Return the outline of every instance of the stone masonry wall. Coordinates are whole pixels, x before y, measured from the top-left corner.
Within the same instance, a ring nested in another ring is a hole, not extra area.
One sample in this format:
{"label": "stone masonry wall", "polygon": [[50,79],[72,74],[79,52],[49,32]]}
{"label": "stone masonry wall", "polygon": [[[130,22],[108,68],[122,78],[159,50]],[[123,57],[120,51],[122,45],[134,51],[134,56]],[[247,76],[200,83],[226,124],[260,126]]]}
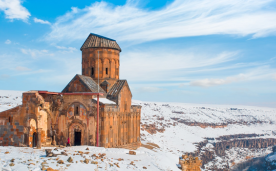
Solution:
{"label": "stone masonry wall", "polygon": [[186,154],[185,155],[181,155],[183,156],[179,158],[179,163],[181,166],[182,171],[201,171],[200,166],[201,168],[201,159],[200,161],[198,157],[193,157]]}
{"label": "stone masonry wall", "polygon": [[21,146],[23,144],[24,138],[24,127],[18,124],[20,123],[17,122],[13,124],[11,126],[9,122],[5,125],[1,125],[0,128],[0,146]]}

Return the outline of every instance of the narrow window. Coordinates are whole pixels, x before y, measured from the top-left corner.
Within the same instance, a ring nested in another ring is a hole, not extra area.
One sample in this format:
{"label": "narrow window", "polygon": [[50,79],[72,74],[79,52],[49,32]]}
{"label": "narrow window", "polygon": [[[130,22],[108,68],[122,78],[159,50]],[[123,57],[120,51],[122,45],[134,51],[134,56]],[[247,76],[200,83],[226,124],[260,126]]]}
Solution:
{"label": "narrow window", "polygon": [[106,68],[106,75],[108,75],[108,68]]}
{"label": "narrow window", "polygon": [[9,118],[9,122],[12,123],[13,119],[14,118],[10,116]]}
{"label": "narrow window", "polygon": [[103,88],[107,93],[107,90],[108,86],[106,84],[105,86],[104,84]]}
{"label": "narrow window", "polygon": [[127,109],[127,104],[125,102],[125,112]]}
{"label": "narrow window", "polygon": [[94,74],[94,68],[92,66],[91,72],[91,76],[95,75]]}
{"label": "narrow window", "polygon": [[79,115],[79,106],[75,106],[74,114],[77,115]]}

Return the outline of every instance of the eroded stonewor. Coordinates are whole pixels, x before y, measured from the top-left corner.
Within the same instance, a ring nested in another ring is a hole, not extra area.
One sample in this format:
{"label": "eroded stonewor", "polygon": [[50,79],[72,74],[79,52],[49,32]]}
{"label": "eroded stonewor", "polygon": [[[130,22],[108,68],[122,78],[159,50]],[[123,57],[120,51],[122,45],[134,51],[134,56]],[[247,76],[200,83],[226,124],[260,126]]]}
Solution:
{"label": "eroded stonewor", "polygon": [[86,93],[101,93],[99,108],[99,146],[106,147],[122,147],[126,145],[138,147],[141,145],[140,136],[140,126],[141,106],[137,105],[131,105],[132,95],[127,80],[119,80],[119,56],[121,49],[115,40],[91,33],[86,40],[81,48],[82,54],[82,75],[75,75],[65,88],[59,93],[44,91],[32,91],[24,92],[22,96],[22,105],[0,113],[0,146],[6,146],[10,145],[17,146],[22,146],[37,147],[55,145],[67,145],[68,141],[72,145],[87,145],[96,146],[97,128],[97,96],[93,95],[83,95]]}

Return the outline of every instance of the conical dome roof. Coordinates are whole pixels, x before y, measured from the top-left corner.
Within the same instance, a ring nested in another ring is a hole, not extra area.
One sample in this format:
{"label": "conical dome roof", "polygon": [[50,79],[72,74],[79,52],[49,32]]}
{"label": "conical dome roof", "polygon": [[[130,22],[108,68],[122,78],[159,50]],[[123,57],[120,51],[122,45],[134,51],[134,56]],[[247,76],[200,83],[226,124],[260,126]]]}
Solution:
{"label": "conical dome roof", "polygon": [[116,40],[112,39],[99,35],[92,33],[90,33],[90,34],[82,46],[80,50],[82,50],[86,48],[106,48],[119,50],[121,53],[121,49],[117,43]]}

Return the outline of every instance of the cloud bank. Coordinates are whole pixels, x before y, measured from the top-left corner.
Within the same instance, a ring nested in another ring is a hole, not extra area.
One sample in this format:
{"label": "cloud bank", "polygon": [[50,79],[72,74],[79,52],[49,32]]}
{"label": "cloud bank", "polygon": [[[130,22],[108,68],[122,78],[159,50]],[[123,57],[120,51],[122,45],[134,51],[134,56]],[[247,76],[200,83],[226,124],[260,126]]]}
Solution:
{"label": "cloud bank", "polygon": [[247,71],[244,71],[244,73],[240,73],[240,74],[224,78],[218,79],[211,79],[207,78],[205,79],[194,80],[189,83],[190,86],[207,87],[222,85],[229,84],[237,82],[247,81],[256,80],[261,80],[268,79],[266,80],[272,79],[270,78],[276,75],[274,75],[275,69],[269,66],[263,65],[265,66],[261,66],[253,68]]}
{"label": "cloud bank", "polygon": [[187,70],[194,71],[199,70],[203,68],[210,67],[214,68],[218,65],[227,63],[236,59],[238,52],[222,52],[215,54],[206,54],[194,53],[188,50],[176,50],[172,52],[171,50],[167,50],[153,49],[154,50],[142,51],[136,51],[126,52],[122,54],[121,61],[121,77],[137,81],[166,81],[178,80],[185,75],[187,75]]}
{"label": "cloud bank", "polygon": [[52,56],[55,54],[49,54],[48,50],[43,49],[45,50],[30,49],[27,49],[21,48],[23,49],[20,49],[23,54],[29,55],[34,58],[38,56],[39,55],[47,55]]}
{"label": "cloud bank", "polygon": [[210,0],[175,0],[174,2],[159,10],[152,11],[139,8],[136,2],[128,1],[124,6],[113,6],[103,1],[94,3],[83,9],[74,8],[69,12],[58,18],[56,22],[52,25],[52,31],[44,38],[49,41],[68,41],[81,40],[85,39],[90,32],[92,32],[114,38],[119,41],[128,41],[143,42],[170,38],[221,34],[225,34],[243,36],[251,35],[255,38],[275,34],[276,30],[276,11],[268,7],[275,1],[273,0],[247,0],[243,1],[239,0],[222,0],[218,1]]}
{"label": "cloud bank", "polygon": [[7,19],[12,19],[10,20],[17,19],[22,20],[26,22],[31,15],[27,9],[21,5],[21,0],[0,0],[0,10],[4,12]]}

